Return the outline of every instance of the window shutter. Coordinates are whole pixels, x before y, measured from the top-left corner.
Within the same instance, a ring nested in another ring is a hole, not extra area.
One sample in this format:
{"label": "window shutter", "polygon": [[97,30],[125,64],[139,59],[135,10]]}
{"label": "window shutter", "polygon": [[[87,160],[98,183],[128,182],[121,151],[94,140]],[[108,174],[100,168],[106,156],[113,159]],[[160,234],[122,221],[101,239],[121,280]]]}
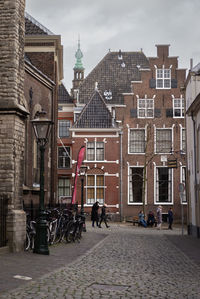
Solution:
{"label": "window shutter", "polygon": [[137,109],[130,109],[130,117],[133,118],[137,118]]}
{"label": "window shutter", "polygon": [[156,109],[155,107],[154,112],[154,117],[156,118],[160,118],[161,116],[161,109]]}
{"label": "window shutter", "polygon": [[173,109],[166,109],[166,117],[173,117]]}
{"label": "window shutter", "polygon": [[153,78],[149,80],[149,87],[152,88],[156,88],[156,79],[153,79]]}
{"label": "window shutter", "polygon": [[171,88],[177,88],[177,79],[171,79]]}

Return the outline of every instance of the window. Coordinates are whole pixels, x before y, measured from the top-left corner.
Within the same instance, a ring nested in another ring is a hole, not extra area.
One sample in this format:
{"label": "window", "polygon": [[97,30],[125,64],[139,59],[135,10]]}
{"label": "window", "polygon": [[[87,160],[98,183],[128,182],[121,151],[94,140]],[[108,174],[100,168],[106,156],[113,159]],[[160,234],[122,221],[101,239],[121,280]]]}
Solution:
{"label": "window", "polygon": [[92,205],[90,204],[94,204],[97,200],[101,204],[103,204],[104,200],[104,176],[102,175],[87,175],[87,204]]}
{"label": "window", "polygon": [[154,116],[154,100],[152,99],[138,99],[138,117],[141,118],[153,118]]}
{"label": "window", "polygon": [[172,130],[170,129],[156,129],[156,152],[159,153],[170,153],[170,152],[172,149]]}
{"label": "window", "polygon": [[70,135],[69,129],[70,127],[70,121],[68,120],[59,120],[59,136],[60,138],[65,137],[69,137]]}
{"label": "window", "polygon": [[58,183],[58,194],[59,198],[61,196],[71,196],[71,186],[70,179],[68,178],[59,178]]}
{"label": "window", "polygon": [[[186,187],[186,167],[182,166],[181,169],[181,183],[183,183],[185,187]],[[186,188],[185,189],[183,193],[182,202],[183,203],[187,203],[186,198]]]}
{"label": "window", "polygon": [[178,99],[180,98],[174,98],[173,101],[173,117],[176,118],[183,118],[184,116],[184,99],[182,98]]}
{"label": "window", "polygon": [[104,159],[104,142],[98,142],[94,141],[96,142],[87,142],[87,160],[90,161],[103,161]]}
{"label": "window", "polygon": [[157,69],[156,72],[156,88],[159,89],[170,89],[171,87],[171,70],[169,69]]}
{"label": "window", "polygon": [[144,153],[145,151],[145,129],[132,129],[130,130],[129,143],[129,152],[132,153]]}
{"label": "window", "polygon": [[58,168],[69,168],[71,167],[70,162],[70,147],[59,147],[58,150]]}
{"label": "window", "polygon": [[143,179],[143,168],[141,167],[132,167],[130,168],[129,185],[129,203],[142,203],[142,197]]}
{"label": "window", "polygon": [[182,128],[181,131],[181,149],[184,154],[186,151],[186,132],[185,128]]}
{"label": "window", "polygon": [[172,202],[172,169],[165,167],[156,167],[156,203],[167,203]]}

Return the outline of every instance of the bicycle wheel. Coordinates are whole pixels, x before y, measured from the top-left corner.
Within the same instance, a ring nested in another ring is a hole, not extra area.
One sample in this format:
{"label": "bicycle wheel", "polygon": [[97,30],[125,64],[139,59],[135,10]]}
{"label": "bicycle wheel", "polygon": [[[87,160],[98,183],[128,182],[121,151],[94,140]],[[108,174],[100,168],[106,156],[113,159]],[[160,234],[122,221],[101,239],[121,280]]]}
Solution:
{"label": "bicycle wheel", "polygon": [[56,244],[60,242],[62,238],[62,233],[63,235],[62,230],[60,226],[59,228],[57,228],[56,234],[54,239],[54,243]]}
{"label": "bicycle wheel", "polygon": [[73,222],[69,222],[68,225],[65,235],[65,239],[67,243],[69,243],[73,241],[74,239],[74,233],[75,227]]}
{"label": "bicycle wheel", "polygon": [[28,233],[29,232],[26,232],[26,236],[25,247],[25,251],[28,251],[30,248],[30,237]]}

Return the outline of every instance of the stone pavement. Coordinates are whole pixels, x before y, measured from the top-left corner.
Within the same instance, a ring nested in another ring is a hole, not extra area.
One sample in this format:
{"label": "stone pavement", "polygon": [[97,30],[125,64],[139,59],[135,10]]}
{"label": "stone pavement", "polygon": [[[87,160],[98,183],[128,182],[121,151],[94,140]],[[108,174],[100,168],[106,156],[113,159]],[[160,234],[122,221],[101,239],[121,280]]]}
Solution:
{"label": "stone pavement", "polygon": [[[187,236],[181,236],[181,229],[176,229],[169,231],[164,229],[160,231],[155,228],[149,228],[133,227],[132,225],[114,224],[108,229],[91,228],[91,224],[87,226],[87,233],[84,234],[80,244],[69,244],[70,251],[77,252],[84,243],[87,237],[91,249],[84,250],[77,259],[72,259],[71,264],[59,257],[58,251],[63,252],[63,245],[56,246],[57,253],[56,257],[63,261],[62,267],[55,266],[55,257],[52,256],[53,261],[51,264],[51,255],[47,257],[33,254],[29,254],[29,257],[34,260],[32,267],[27,269],[26,275],[34,278],[29,282],[15,289],[0,293],[0,298],[17,299],[67,298],[71,299],[110,298],[116,299],[121,298],[181,298],[200,298],[200,265],[199,260],[200,244],[199,240],[191,238]],[[35,269],[38,258],[40,261],[40,267],[37,263],[38,271],[43,270],[43,262],[48,258],[49,268],[48,273],[39,278],[32,276],[32,272],[36,274]],[[10,275],[16,274],[17,267],[13,266],[13,270]]]}

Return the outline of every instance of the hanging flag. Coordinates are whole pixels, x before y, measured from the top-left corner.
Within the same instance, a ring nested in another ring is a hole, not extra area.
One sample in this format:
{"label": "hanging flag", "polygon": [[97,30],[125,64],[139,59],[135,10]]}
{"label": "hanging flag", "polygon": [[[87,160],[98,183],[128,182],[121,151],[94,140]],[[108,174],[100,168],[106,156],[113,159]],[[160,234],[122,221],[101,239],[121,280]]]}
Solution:
{"label": "hanging flag", "polygon": [[77,180],[81,165],[84,158],[85,150],[85,146],[82,146],[79,151],[77,159],[76,169],[75,173],[74,188],[72,198],[72,204],[75,204],[76,202],[76,198],[77,184]]}

